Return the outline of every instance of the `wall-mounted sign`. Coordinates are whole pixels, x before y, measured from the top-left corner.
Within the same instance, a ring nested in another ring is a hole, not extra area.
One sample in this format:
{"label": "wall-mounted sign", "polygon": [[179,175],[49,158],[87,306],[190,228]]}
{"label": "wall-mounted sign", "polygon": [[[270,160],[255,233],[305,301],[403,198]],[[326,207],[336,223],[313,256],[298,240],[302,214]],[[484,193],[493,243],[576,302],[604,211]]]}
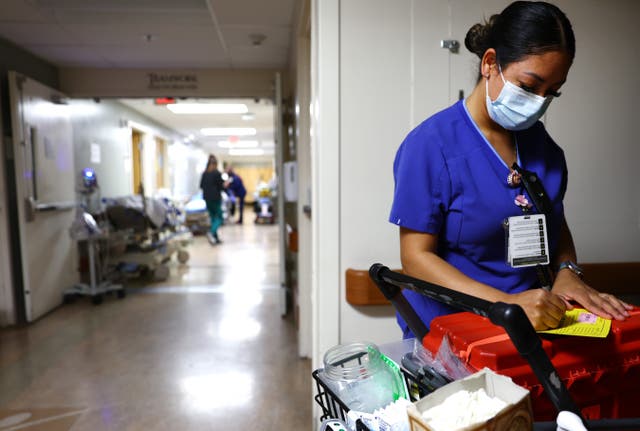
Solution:
{"label": "wall-mounted sign", "polygon": [[96,164],[100,164],[101,162],[101,149],[99,145],[100,144],[95,143],[91,142],[93,143],[90,143],[90,162]]}
{"label": "wall-mounted sign", "polygon": [[55,160],[56,156],[55,147],[52,141],[46,136],[43,139],[45,158],[51,160]]}
{"label": "wall-mounted sign", "polygon": [[159,90],[198,90],[198,78],[196,74],[184,73],[152,73],[147,73],[148,79],[148,89]]}
{"label": "wall-mounted sign", "polygon": [[81,68],[61,68],[60,73],[60,90],[72,98],[116,97],[145,98],[168,97],[166,98],[185,97],[227,98],[264,98],[273,99],[274,95],[273,83],[276,69],[235,69],[231,70],[221,69],[105,69]]}

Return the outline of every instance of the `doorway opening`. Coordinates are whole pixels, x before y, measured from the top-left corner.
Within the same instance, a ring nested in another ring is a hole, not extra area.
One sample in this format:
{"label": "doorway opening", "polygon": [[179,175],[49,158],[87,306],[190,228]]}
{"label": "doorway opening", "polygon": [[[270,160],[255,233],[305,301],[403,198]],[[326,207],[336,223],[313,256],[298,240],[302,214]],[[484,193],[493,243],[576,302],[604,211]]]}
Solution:
{"label": "doorway opening", "polygon": [[[198,192],[200,175],[204,169],[208,155],[214,154],[220,162],[220,169],[223,164],[229,165],[242,178],[247,191],[247,202],[253,204],[260,185],[275,180],[275,149],[274,108],[273,101],[266,99],[214,99],[192,98],[175,99],[171,98],[146,99],[115,99],[119,103],[141,116],[127,122],[132,130],[132,158],[133,192],[141,182],[148,193],[164,190],[180,200]],[[153,147],[153,153],[143,149],[147,146]]]}

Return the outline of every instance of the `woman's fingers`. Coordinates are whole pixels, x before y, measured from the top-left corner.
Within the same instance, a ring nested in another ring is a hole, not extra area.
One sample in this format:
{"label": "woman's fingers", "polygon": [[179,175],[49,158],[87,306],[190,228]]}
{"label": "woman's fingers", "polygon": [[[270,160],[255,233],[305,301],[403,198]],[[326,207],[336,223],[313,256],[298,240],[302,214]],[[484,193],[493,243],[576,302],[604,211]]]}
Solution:
{"label": "woman's fingers", "polygon": [[592,288],[576,277],[568,277],[566,276],[562,279],[558,276],[554,285],[554,292],[562,296],[565,300],[577,302],[580,306],[601,317],[609,319],[625,320],[629,315],[628,311],[635,308],[611,294],[605,293],[601,293]]}
{"label": "woman's fingers", "polygon": [[584,308],[601,317],[609,319],[613,318],[616,314],[614,309],[610,306],[606,306],[604,300],[597,294],[593,295],[589,294],[584,296],[584,298],[575,298]]}
{"label": "woman's fingers", "polygon": [[613,295],[606,293],[601,293],[591,288],[587,287],[583,294],[577,295],[573,298],[585,308],[601,317],[610,319],[625,320],[629,315],[628,310],[634,308]]}
{"label": "woman's fingers", "polygon": [[540,289],[540,303],[539,307],[543,323],[545,324],[547,328],[556,328],[564,316],[567,308],[564,300],[557,295]]}
{"label": "woman's fingers", "polygon": [[572,303],[571,304],[571,299],[563,295],[558,295],[563,301],[567,310],[572,310],[574,307]]}
{"label": "woman's fingers", "polygon": [[529,319],[536,330],[554,329],[558,326],[567,309],[572,309],[571,301],[576,301],[582,307],[603,318],[621,320],[625,320],[634,306],[622,301],[614,295],[606,293],[601,293],[582,283],[581,288],[570,293],[566,292],[560,294],[556,294],[539,289],[530,290],[514,295],[518,298],[515,302],[522,306]]}
{"label": "woman's fingers", "polygon": [[567,307],[564,300],[560,297],[552,293],[539,289],[535,289],[516,294],[517,298],[516,303],[522,306],[529,319],[536,330],[543,330],[557,327],[565,313]]}
{"label": "woman's fingers", "polygon": [[630,315],[629,314],[625,305],[629,305],[623,302],[613,295],[604,293],[598,294],[600,300],[600,304],[608,313],[614,317],[619,320],[623,320]]}

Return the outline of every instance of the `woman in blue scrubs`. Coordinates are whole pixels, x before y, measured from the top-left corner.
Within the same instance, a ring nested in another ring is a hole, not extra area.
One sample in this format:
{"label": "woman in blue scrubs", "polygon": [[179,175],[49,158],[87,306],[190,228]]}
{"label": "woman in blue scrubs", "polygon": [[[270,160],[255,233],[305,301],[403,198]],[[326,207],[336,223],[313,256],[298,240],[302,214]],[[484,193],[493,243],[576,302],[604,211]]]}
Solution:
{"label": "woman in blue scrubs", "polygon": [[222,192],[224,188],[224,182],[220,173],[217,168],[218,164],[217,158],[210,154],[205,171],[201,175],[200,185],[209,215],[211,225],[210,230],[207,234],[208,241],[212,245],[220,244],[222,242],[218,235],[218,229],[223,224],[222,201]]}
{"label": "woman in blue scrubs", "polygon": [[[539,330],[556,327],[567,308],[574,302],[604,318],[625,319],[631,307],[614,296],[598,292],[583,282],[572,238],[564,216],[563,200],[567,185],[567,169],[563,151],[548,134],[539,119],[565,82],[575,54],[575,40],[570,22],[561,10],[549,3],[517,1],[485,23],[475,25],[467,32],[465,46],[480,58],[478,83],[469,97],[427,119],[409,134],[398,150],[394,164],[395,191],[389,220],[400,227],[401,258],[403,271],[409,275],[487,300],[520,304],[534,327]],[[552,210],[547,225],[550,266],[555,271],[555,280],[550,291],[541,288],[535,266],[513,267],[507,261],[503,222],[510,217],[522,215],[524,210],[535,210],[518,174],[511,168],[514,163],[527,170],[535,172],[541,180],[551,201]],[[412,291],[405,291],[405,295],[428,327],[433,317],[455,311]],[[397,317],[406,338],[412,335],[402,318]]]}

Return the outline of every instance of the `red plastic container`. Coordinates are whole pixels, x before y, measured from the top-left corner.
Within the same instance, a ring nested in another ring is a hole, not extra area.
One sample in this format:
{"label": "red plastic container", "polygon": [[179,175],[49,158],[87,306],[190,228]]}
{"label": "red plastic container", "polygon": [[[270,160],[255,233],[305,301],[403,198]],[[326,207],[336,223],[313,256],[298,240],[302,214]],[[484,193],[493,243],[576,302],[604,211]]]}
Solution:
{"label": "red plastic container", "polygon": [[[612,321],[611,330],[607,338],[598,338],[551,335],[542,334],[543,347],[570,393],[586,419],[638,417],[640,410],[640,314],[637,310],[624,322]],[[454,353],[465,359],[472,369],[479,370],[485,367],[512,378],[514,382],[530,390],[535,421],[550,421],[555,419],[557,412],[545,394],[541,385],[526,361],[519,353],[503,329],[494,325],[486,318],[467,312],[433,318],[429,334],[423,340],[424,347],[435,354],[444,336],[448,336]]]}

